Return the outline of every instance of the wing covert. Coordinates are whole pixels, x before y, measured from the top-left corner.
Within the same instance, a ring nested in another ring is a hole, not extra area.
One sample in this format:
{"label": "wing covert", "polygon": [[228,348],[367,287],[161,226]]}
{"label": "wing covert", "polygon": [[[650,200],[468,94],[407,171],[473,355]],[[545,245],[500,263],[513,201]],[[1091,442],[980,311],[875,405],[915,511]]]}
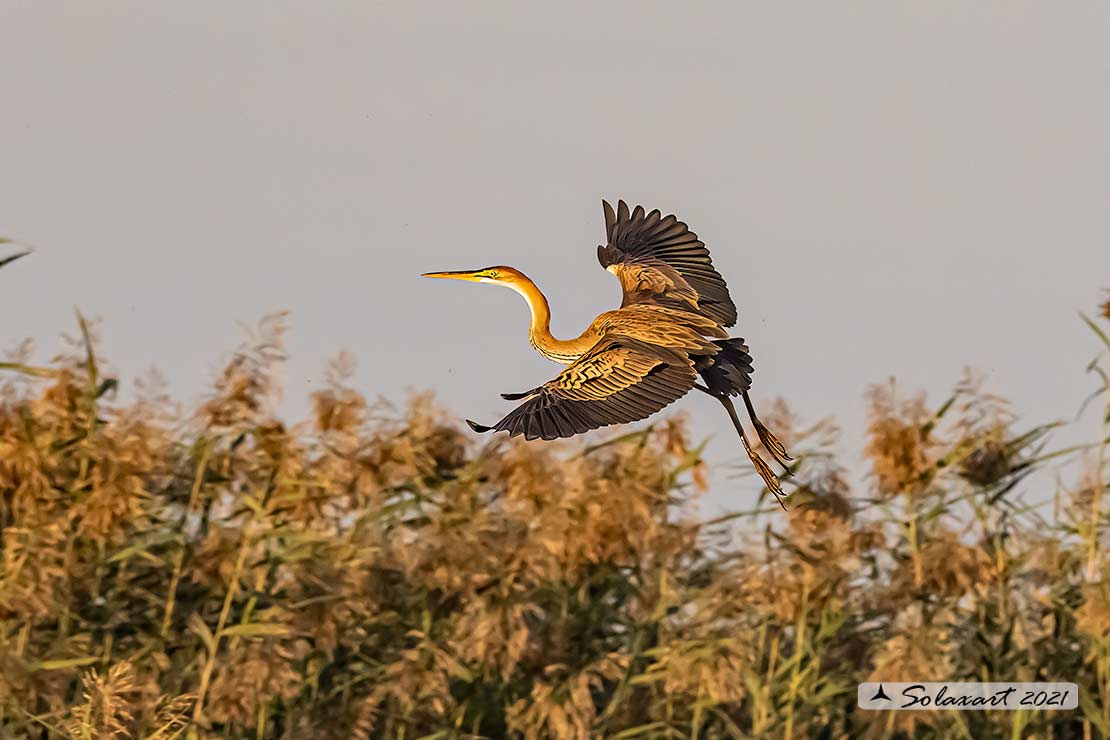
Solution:
{"label": "wing covert", "polygon": [[619,335],[610,335],[553,379],[525,395],[526,400],[491,428],[468,422],[477,431],[507,431],[511,436],[524,435],[527,440],[542,438],[547,440],[568,437],[605,426],[642,420],[685,395],[693,386],[697,376],[691,361],[685,355]]}

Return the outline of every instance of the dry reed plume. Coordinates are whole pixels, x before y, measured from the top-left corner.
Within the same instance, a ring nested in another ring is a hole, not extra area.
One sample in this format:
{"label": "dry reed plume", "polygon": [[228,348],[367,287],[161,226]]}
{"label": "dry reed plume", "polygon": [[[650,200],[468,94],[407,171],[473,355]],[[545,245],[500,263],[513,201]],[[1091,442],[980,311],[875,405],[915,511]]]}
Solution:
{"label": "dry reed plume", "polygon": [[[1105,544],[1107,527],[1105,437],[1082,449],[1045,451],[1047,427],[1020,428],[1006,405],[970,374],[939,409],[886,383],[870,393],[869,457],[873,490],[855,490],[835,453],[837,428],[828,420],[805,426],[778,403],[769,422],[802,457],[788,515],[771,509],[699,522],[687,505],[704,485],[703,463],[677,419],[589,447],[474,439],[423,397],[401,413],[350,388],[350,361],[342,356],[329,367],[327,388],[314,394],[312,420],[290,427],[276,417],[284,324],[273,316],[234,354],[201,407],[186,414],[147,384],[135,403],[119,403],[115,380],[103,377],[94,335],[83,322],[71,349],[44,368],[13,357],[0,390],[0,736],[7,738],[610,738],[1089,737],[1110,735],[1110,573]],[[1083,688],[1081,710],[1073,713],[864,713],[855,708],[855,684],[864,679],[1075,680]],[[1029,508],[1016,495],[1025,476],[1069,455],[1086,460],[1082,478],[1057,494],[1053,515]],[[1098,364],[1099,404],[1110,410],[1110,383]]]}

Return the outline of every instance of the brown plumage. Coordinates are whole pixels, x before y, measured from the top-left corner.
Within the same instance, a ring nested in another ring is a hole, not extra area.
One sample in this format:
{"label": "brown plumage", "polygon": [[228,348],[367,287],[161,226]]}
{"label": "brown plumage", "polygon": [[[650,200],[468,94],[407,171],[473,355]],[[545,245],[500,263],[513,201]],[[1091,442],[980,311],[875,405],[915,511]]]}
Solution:
{"label": "brown plumage", "polygon": [[503,394],[504,399],[524,401],[492,427],[467,422],[476,432],[503,431],[530,439],[554,439],[568,437],[605,426],[643,420],[694,389],[713,395],[724,405],[755,468],[771,492],[781,499],[783,491],[776,475],[752,448],[730,397],[740,394],[763,447],[789,473],[789,456],[781,443],[757,418],[748,393],[751,386],[752,360],[743,339],[729,337],[725,328],[736,323],[737,312],[724,280],[714,267],[704,243],[680,220],[638,206],[631,210],[620,200],[616,210],[603,201],[608,244],[597,247],[599,262],[619,279],[624,293],[621,308],[600,314],[580,336],[569,340],[558,340],[550,333],[550,311],[546,299],[532,281],[513,267],[500,266],[474,271],[428,273],[424,276],[496,284],[511,288],[525,299],[532,313],[529,341],[541,355],[569,366],[551,381],[523,393]]}

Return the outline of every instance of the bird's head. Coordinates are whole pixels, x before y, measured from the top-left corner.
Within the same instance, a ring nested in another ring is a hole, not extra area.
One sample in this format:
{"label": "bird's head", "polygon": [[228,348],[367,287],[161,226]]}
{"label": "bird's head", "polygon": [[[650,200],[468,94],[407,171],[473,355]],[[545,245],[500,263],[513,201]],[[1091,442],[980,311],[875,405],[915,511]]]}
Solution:
{"label": "bird's head", "polygon": [[495,266],[473,271],[457,271],[424,273],[422,277],[460,280],[474,282],[486,283],[511,287],[526,279],[524,275],[514,268],[506,266]]}

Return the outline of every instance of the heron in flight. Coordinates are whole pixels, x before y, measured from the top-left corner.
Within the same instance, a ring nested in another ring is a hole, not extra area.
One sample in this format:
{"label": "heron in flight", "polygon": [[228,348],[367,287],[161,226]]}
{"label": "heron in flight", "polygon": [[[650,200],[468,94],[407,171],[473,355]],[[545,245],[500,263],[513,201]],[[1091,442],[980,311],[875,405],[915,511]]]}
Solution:
{"label": "heron in flight", "polygon": [[724,406],[752,463],[766,485],[782,505],[783,488],[769,465],[752,447],[731,398],[740,395],[764,450],[790,475],[790,457],[781,442],[759,421],[749,395],[753,365],[747,346],[742,338],[730,338],[725,328],[735,324],[738,312],[721,275],[715,270],[705,244],[678,218],[619,201],[616,210],[603,200],[607,244],[598,247],[598,260],[620,280],[624,298],[619,309],[602,313],[577,338],[562,340],[551,335],[549,303],[533,281],[513,267],[496,266],[478,270],[424,273],[424,277],[450,279],[498,285],[511,289],[523,297],[531,311],[529,342],[544,357],[569,366],[548,383],[522,393],[501,394],[504,399],[523,402],[492,427],[466,421],[475,432],[503,431],[530,439],[566,438],[605,426],[642,420],[695,389],[713,396]]}

